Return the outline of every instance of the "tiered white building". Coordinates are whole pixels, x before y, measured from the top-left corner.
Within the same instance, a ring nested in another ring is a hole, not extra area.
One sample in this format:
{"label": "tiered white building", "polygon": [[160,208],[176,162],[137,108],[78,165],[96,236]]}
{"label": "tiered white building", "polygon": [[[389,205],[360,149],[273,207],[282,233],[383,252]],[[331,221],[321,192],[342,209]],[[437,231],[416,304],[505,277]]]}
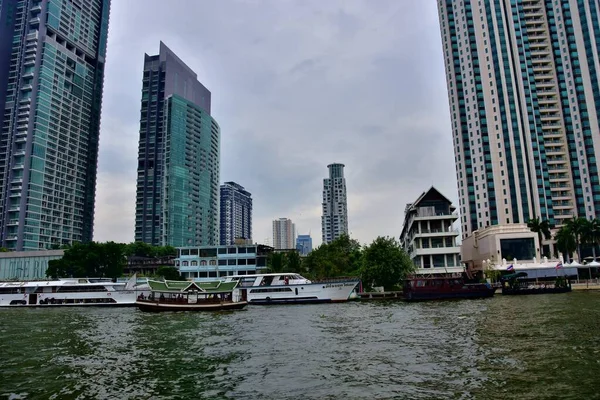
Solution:
{"label": "tiered white building", "polygon": [[404,223],[400,239],[401,244],[418,268],[418,273],[455,273],[464,271],[460,261],[460,247],[455,243],[459,232],[453,228],[453,224],[458,218],[455,208],[450,201],[432,186],[428,191],[421,194],[414,203],[407,204],[405,210]]}

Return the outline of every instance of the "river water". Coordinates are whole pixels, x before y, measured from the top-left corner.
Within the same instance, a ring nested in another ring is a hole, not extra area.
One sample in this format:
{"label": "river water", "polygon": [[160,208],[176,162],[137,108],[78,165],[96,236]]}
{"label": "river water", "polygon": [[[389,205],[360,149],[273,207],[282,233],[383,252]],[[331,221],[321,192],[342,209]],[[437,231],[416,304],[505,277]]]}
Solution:
{"label": "river water", "polygon": [[600,398],[600,292],[511,297],[498,296],[484,300],[417,303],[356,303],[264,307],[254,306],[242,311],[218,314],[192,313],[147,314],[131,308],[0,309],[0,398],[25,399],[155,399],[387,399],[587,399]]}

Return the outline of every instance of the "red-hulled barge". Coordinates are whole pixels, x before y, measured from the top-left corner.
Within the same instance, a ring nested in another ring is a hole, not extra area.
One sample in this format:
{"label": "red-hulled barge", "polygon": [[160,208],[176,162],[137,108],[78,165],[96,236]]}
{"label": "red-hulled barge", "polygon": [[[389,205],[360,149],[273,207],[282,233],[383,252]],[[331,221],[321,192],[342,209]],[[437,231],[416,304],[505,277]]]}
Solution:
{"label": "red-hulled barge", "polygon": [[403,289],[404,300],[411,301],[441,300],[444,299],[472,299],[492,297],[497,289],[486,283],[467,284],[462,277],[411,277],[406,280]]}

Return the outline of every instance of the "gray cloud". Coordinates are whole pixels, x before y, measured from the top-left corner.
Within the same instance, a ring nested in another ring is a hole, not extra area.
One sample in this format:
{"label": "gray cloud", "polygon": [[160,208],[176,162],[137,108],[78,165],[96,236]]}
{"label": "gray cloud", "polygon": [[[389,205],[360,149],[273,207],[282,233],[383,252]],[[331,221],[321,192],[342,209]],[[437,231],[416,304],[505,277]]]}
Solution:
{"label": "gray cloud", "polygon": [[113,2],[110,27],[102,125],[96,216],[96,240],[133,240],[137,146],[143,53],[156,54],[161,39],[192,68],[213,94],[212,113],[222,127],[221,181],[237,181],[254,194],[254,239],[261,242],[271,236],[271,219],[289,216],[303,234],[310,230],[316,243],[320,242],[321,184],[330,162],[345,162],[348,189],[350,230],[360,242],[369,242],[379,235],[400,235],[404,206],[433,184],[452,200],[457,198],[443,61],[435,2],[382,0],[374,1],[190,1],[131,0]]}

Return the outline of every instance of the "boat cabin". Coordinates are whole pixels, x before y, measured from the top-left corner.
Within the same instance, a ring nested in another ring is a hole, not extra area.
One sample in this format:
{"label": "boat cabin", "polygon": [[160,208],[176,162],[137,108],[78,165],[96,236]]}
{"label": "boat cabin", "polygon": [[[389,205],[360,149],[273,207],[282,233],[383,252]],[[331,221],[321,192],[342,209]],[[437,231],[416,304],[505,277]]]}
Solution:
{"label": "boat cabin", "polygon": [[226,277],[225,282],[239,282],[239,287],[266,286],[304,285],[309,284],[312,282],[296,273],[271,273],[269,274],[236,275]]}
{"label": "boat cabin", "polygon": [[149,280],[148,283],[150,287],[150,294],[147,298],[143,294],[138,297],[138,301],[146,301],[164,303],[166,304],[171,303],[196,304],[205,303],[215,303],[235,301],[233,298],[233,293],[239,282],[208,281],[204,282],[174,281],[155,281]]}

